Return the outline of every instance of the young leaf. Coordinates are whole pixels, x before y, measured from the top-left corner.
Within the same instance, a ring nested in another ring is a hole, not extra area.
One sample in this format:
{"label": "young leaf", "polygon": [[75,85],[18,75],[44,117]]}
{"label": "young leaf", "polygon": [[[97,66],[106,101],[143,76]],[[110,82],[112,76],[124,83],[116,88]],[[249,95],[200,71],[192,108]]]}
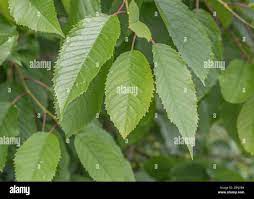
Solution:
{"label": "young leaf", "polygon": [[116,42],[120,34],[120,27],[118,19],[116,16],[110,16],[102,15],[96,17],[86,18],[78,23],[77,26],[72,29],[69,35],[64,43],[55,67],[54,86],[55,91],[60,110],[60,114],[61,116],[68,104],[87,91],[89,85],[98,73],[101,67],[112,56]]}
{"label": "young leaf", "polygon": [[117,59],[111,68],[107,78],[106,85],[106,100],[105,98],[106,109],[111,119],[115,125],[118,129],[123,138],[127,137],[131,131],[133,131],[148,110],[150,105],[153,94],[154,89],[152,72],[150,68],[149,64],[145,57],[141,52],[137,51],[132,51],[121,54]]}
{"label": "young leaf", "polygon": [[254,144],[253,146],[254,140],[254,99],[253,97],[247,101],[243,106],[241,110],[237,120],[237,124],[238,134],[243,147],[244,147],[245,150],[253,155],[254,155]]}
{"label": "young leaf", "polygon": [[[153,49],[155,68],[154,70],[156,79],[157,91],[159,95],[166,110],[168,117],[178,128],[183,138],[194,138],[197,128],[198,121],[197,104],[197,99],[194,84],[191,78],[191,75],[184,62],[181,58],[177,52],[170,47],[166,45],[162,44],[153,44]],[[191,144],[187,144],[190,153],[193,157],[193,149]]]}
{"label": "young leaf", "polygon": [[137,36],[141,38],[146,38],[149,42],[152,38],[151,33],[149,29],[143,22],[139,21],[139,8],[135,1],[136,0],[132,0],[129,6],[128,12],[129,16],[129,27]]}
{"label": "young leaf", "polygon": [[102,129],[94,124],[91,124],[85,129],[81,131],[81,133],[76,136],[74,144],[78,155],[81,162],[88,172],[91,177],[96,181],[134,181],[135,179],[129,163],[125,159],[122,154],[120,149],[115,143],[111,136],[106,132]]}
{"label": "young leaf", "polygon": [[224,73],[220,76],[219,80],[221,88],[221,92],[225,100],[231,103],[241,103],[245,102],[249,98],[254,95],[254,86],[253,82],[254,72],[254,65],[248,64],[241,60],[233,60],[229,65]]}
{"label": "young leaf", "polygon": [[19,134],[18,125],[18,113],[16,107],[12,106],[10,103],[6,102],[0,102],[0,137],[4,137],[5,136],[10,137],[14,137],[18,135]]}
{"label": "young leaf", "polygon": [[204,62],[209,60],[212,56],[212,45],[207,35],[206,30],[202,24],[198,20],[194,13],[189,10],[185,4],[178,0],[155,0],[156,5],[172,39],[177,48],[184,60],[202,82],[204,84],[206,78],[210,70],[204,68]]}
{"label": "young leaf", "polygon": [[104,94],[105,83],[108,70],[108,66],[113,61],[109,60],[106,64],[101,70],[97,76],[91,83],[89,86],[88,90],[79,97],[76,99],[71,103],[69,105],[63,115],[63,119],[60,122],[61,125],[67,137],[68,137],[76,133],[90,123],[96,116],[100,111],[102,106]]}
{"label": "young leaf", "polygon": [[64,37],[64,35],[61,29],[60,25],[58,21],[57,16],[54,5],[54,1],[52,0],[21,0],[23,1],[17,0],[9,0],[9,7],[11,15],[13,16],[17,24],[29,27],[31,29],[37,31],[52,33],[58,34],[63,37]]}
{"label": "young leaf", "polygon": [[18,149],[14,159],[15,165],[16,181],[51,181],[55,174],[58,163],[60,159],[61,153],[59,142],[57,137],[51,133],[40,132],[34,134]]}

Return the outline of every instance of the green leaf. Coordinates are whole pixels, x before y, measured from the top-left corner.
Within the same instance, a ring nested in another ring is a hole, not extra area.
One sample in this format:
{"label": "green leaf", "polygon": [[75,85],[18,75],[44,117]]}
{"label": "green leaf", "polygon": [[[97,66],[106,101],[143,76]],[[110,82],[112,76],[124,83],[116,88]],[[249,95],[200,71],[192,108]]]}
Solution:
{"label": "green leaf", "polygon": [[249,98],[254,95],[254,86],[253,82],[254,72],[254,65],[245,63],[244,61],[240,60],[233,60],[229,65],[224,73],[220,76],[219,80],[221,89],[221,92],[225,100],[231,103],[241,103],[245,102]]}
{"label": "green leaf", "polygon": [[19,134],[18,125],[18,113],[16,107],[15,107],[11,104],[8,102],[0,102],[0,137],[5,137],[3,136],[10,137],[14,137],[18,135]]}
{"label": "green leaf", "polygon": [[253,155],[254,155],[254,144],[253,146],[254,140],[254,99],[253,97],[245,103],[242,108],[239,115],[237,120],[237,124],[238,134],[243,147],[244,147],[245,150]]}
{"label": "green leaf", "polygon": [[133,0],[132,0],[130,4],[128,9],[129,19],[129,27],[137,36],[141,38],[146,38],[149,42],[152,38],[151,33],[149,29],[143,22],[139,21],[139,8],[135,1]]}
{"label": "green leaf", "polygon": [[210,8],[211,6],[212,8],[215,12],[216,13],[216,17],[218,17],[224,28],[228,28],[231,24],[233,20],[233,15],[218,1],[211,0],[207,0],[207,2]]}
{"label": "green leaf", "polygon": [[170,179],[170,172],[172,168],[176,163],[177,159],[169,157],[161,156],[157,156],[159,157],[154,157],[145,162],[144,167],[144,168],[148,174],[159,181],[168,180]]}
{"label": "green leaf", "polygon": [[102,15],[96,17],[86,18],[78,23],[76,27],[73,28],[63,45],[55,68],[54,87],[60,110],[60,114],[61,116],[68,104],[87,91],[89,85],[96,76],[100,69],[113,54],[115,44],[120,34],[120,27],[118,19],[116,16],[110,16]]}
{"label": "green leaf", "polygon": [[235,182],[239,182],[244,181],[244,179],[238,171],[236,171],[229,169],[226,167],[222,165],[217,165],[216,163],[216,169],[211,168],[211,169],[208,170],[208,173],[211,177],[213,181],[217,181],[221,182],[224,181],[230,182],[228,181]]}
{"label": "green leaf", "polygon": [[0,145],[0,172],[2,172],[5,166],[7,160],[8,152],[8,146],[6,145]]}
{"label": "green leaf", "polygon": [[94,119],[100,111],[102,106],[104,94],[105,83],[108,70],[109,67],[106,65],[110,65],[112,61],[108,61],[106,64],[101,70],[98,75],[92,82],[89,86],[88,90],[79,97],[69,104],[69,105],[63,115],[63,119],[60,122],[61,125],[67,137],[77,133]]}
{"label": "green leaf", "polygon": [[55,133],[56,133],[57,136],[59,141],[61,152],[61,157],[56,174],[54,181],[69,181],[70,179],[71,173],[69,167],[70,169],[70,164],[71,158],[69,153],[67,149],[67,145],[66,145],[62,136],[56,131],[52,132]]}
{"label": "green leaf", "polygon": [[135,1],[136,0],[132,0],[130,4],[129,5],[128,11],[129,19],[129,24],[132,24],[138,22],[140,17],[139,14],[139,8]]}
{"label": "green leaf", "polygon": [[[194,139],[197,128],[198,121],[197,106],[197,99],[194,84],[191,78],[191,75],[187,68],[187,67],[177,52],[170,47],[166,45],[162,44],[155,44],[153,47],[154,60],[155,66],[155,75],[156,79],[157,91],[167,112],[168,117],[178,128],[183,138]],[[192,145],[188,144],[188,148],[190,152],[191,156],[193,156],[193,150]]]}
{"label": "green leaf", "polygon": [[209,180],[209,176],[206,170],[206,162],[204,165],[203,162],[195,161],[182,161],[176,165],[171,171],[171,176],[173,181],[192,181],[190,182],[199,181],[205,181]]}
{"label": "green leaf", "polygon": [[55,175],[57,166],[60,159],[61,153],[59,142],[56,136],[51,133],[41,132],[34,134],[18,149],[14,159],[15,165],[16,181],[51,181]]}
{"label": "green leaf", "polygon": [[143,118],[142,118],[137,126],[129,135],[127,140],[122,138],[120,134],[117,134],[117,140],[121,148],[124,148],[136,144],[144,139],[146,135],[150,133],[151,129],[154,125],[155,109],[155,102],[153,101],[150,106],[149,110]]}
{"label": "green leaf", "polygon": [[205,27],[200,23],[194,13],[189,10],[188,7],[178,0],[155,0],[156,5],[172,39],[177,48],[184,60],[202,82],[203,84],[210,70],[204,68],[204,62],[209,60],[213,56],[212,51],[212,45],[207,35]]}
{"label": "green leaf", "polygon": [[17,34],[15,26],[13,26],[9,25],[0,15],[0,65],[4,62],[11,53],[11,51],[15,43],[17,38]]}
{"label": "green leaf", "polygon": [[8,21],[12,22],[13,20],[10,15],[8,5],[8,0],[1,0],[0,5],[0,14],[2,14],[7,20],[8,18]]}
{"label": "green leaf", "polygon": [[9,6],[11,15],[13,16],[17,24],[29,27],[30,29],[43,32],[59,34],[60,36],[64,37],[64,35],[61,29],[60,25],[58,21],[57,16],[54,5],[54,1],[52,0],[21,0],[23,1],[17,0],[9,0]]}
{"label": "green leaf", "polygon": [[126,138],[135,128],[148,110],[150,105],[153,94],[154,89],[152,72],[150,68],[149,64],[145,57],[141,52],[137,51],[131,51],[122,54],[118,57],[113,65],[110,70],[106,83],[106,100],[105,98],[106,109],[112,121],[119,131],[123,138]]}
{"label": "green leaf", "polygon": [[139,21],[137,22],[132,24],[131,23],[129,27],[134,33],[135,31],[135,33],[138,37],[147,39],[147,41],[151,41],[152,38],[151,33],[148,27],[143,23]]}
{"label": "green leaf", "polygon": [[[25,140],[38,130],[37,129],[35,122],[34,111],[32,102],[29,97],[30,96],[24,96],[16,103],[16,107],[18,111],[18,121],[20,136],[22,141],[23,141]],[[18,96],[25,92],[24,91],[20,86],[14,83],[11,84],[6,82],[7,83],[0,84],[0,100],[3,101],[7,101],[11,102]],[[10,88],[11,92],[8,92]]]}
{"label": "green leaf", "polygon": [[96,181],[135,181],[134,176],[130,165],[124,158],[119,147],[115,143],[111,136],[106,132],[102,129],[93,124],[81,131],[81,133],[76,136],[75,141],[75,147],[78,155],[81,162],[88,172],[91,177]]}
{"label": "green leaf", "polygon": [[67,13],[68,14],[70,14],[71,6],[71,0],[61,0],[65,10]]}
{"label": "green leaf", "polygon": [[223,59],[223,46],[222,41],[221,32],[219,28],[213,18],[207,11],[200,9],[196,10],[195,11],[196,15],[198,19],[203,25],[205,27],[209,38],[212,43],[213,53],[215,54],[215,58],[220,61],[221,60]]}
{"label": "green leaf", "polygon": [[100,0],[76,0],[70,2],[71,7],[70,8],[70,13],[69,15],[71,24],[73,25],[77,23],[79,20],[83,19],[88,16],[92,17],[93,16],[97,16],[95,15],[101,13],[101,11]]}

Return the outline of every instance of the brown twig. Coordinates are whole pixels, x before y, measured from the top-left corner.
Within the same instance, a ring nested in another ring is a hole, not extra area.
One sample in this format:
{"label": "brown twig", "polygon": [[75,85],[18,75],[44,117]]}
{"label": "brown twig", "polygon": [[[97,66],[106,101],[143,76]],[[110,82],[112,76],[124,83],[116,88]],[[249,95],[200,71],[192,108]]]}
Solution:
{"label": "brown twig", "polygon": [[22,97],[27,95],[27,93],[25,92],[21,94],[14,99],[11,103],[13,105],[15,105]]}
{"label": "brown twig", "polygon": [[232,36],[233,40],[235,43],[239,48],[241,52],[242,58],[244,58],[248,60],[250,59],[249,55],[248,54],[243,47],[239,39],[235,34],[230,31],[229,34]]}
{"label": "brown twig", "polygon": [[28,87],[24,79],[23,73],[22,73],[20,68],[18,68],[20,67],[16,65],[16,68],[20,79],[22,83],[24,88],[28,95],[30,95],[30,96],[35,102],[42,110],[42,111],[46,113],[57,123],[58,123],[58,121],[55,115],[53,114],[43,106],[37,98],[36,98]]}
{"label": "brown twig", "polygon": [[200,4],[199,0],[196,0],[196,8],[198,12],[199,6],[199,2]]}
{"label": "brown twig", "polygon": [[47,113],[45,111],[43,114],[43,119],[42,128],[42,132],[44,132],[46,123]]}
{"label": "brown twig", "polygon": [[125,0],[123,0],[122,3],[116,12],[113,14],[114,16],[119,14],[123,12],[122,10],[125,4]]}
{"label": "brown twig", "polygon": [[49,133],[52,133],[58,125],[57,123],[50,129]]}
{"label": "brown twig", "polygon": [[243,23],[248,26],[254,29],[254,26],[253,25],[249,23],[239,15],[233,10],[229,7],[229,5],[222,0],[218,0],[219,3],[222,4],[225,9],[226,9],[238,19]]}
{"label": "brown twig", "polygon": [[24,80],[29,80],[35,83],[48,90],[51,91],[50,87],[46,84],[42,82],[39,80],[34,79],[30,77],[24,77]]}
{"label": "brown twig", "polygon": [[136,39],[137,36],[134,32],[134,34],[131,47],[131,52],[134,48]]}

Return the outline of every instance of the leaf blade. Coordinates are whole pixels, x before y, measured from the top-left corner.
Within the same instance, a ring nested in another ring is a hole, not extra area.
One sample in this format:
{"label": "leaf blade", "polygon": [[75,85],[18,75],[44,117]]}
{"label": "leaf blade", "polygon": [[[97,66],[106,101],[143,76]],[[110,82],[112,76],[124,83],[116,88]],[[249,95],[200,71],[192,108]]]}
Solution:
{"label": "leaf blade", "polygon": [[135,180],[130,166],[128,162],[124,159],[119,147],[115,143],[111,136],[94,124],[91,125],[76,136],[74,144],[80,160],[83,165],[89,173],[92,178],[97,181],[133,181]]}
{"label": "leaf blade", "polygon": [[[195,135],[197,128],[198,123],[197,104],[197,99],[194,84],[191,78],[191,75],[187,68],[187,67],[177,52],[170,47],[166,45],[162,44],[156,44],[153,46],[154,62],[156,66],[154,70],[156,79],[157,91],[159,95],[166,110],[168,117],[178,128],[183,138],[195,139]],[[186,143],[192,157],[193,155],[193,145]]]}
{"label": "leaf blade", "polygon": [[60,159],[61,153],[59,142],[56,136],[51,133],[40,132],[35,134],[34,134],[20,147],[15,155],[15,160],[14,158],[15,166],[15,173],[17,181],[51,181],[55,174],[58,163]]}
{"label": "leaf blade", "polygon": [[115,44],[120,34],[120,27],[119,22],[116,16],[112,16],[100,15],[102,16],[86,18],[78,23],[76,27],[75,26],[64,43],[55,68],[54,81],[54,88],[61,115],[68,104],[85,92],[88,88],[89,85],[98,73],[103,64],[110,59],[113,54]]}
{"label": "leaf blade", "polygon": [[131,131],[133,131],[148,110],[152,99],[154,87],[152,73],[148,62],[142,53],[138,51],[129,51],[119,56],[111,68],[108,76],[106,82],[106,89],[105,93],[106,97],[105,101],[106,109],[110,117],[114,124],[118,129],[123,138],[127,137]]}
{"label": "leaf blade", "polygon": [[209,60],[212,56],[211,42],[208,37],[205,29],[195,16],[181,1],[177,0],[173,0],[169,1],[165,0],[155,0],[156,5],[163,20],[173,41],[181,55],[183,59],[193,71],[202,82],[203,84],[208,74],[209,70],[204,68],[204,62]]}

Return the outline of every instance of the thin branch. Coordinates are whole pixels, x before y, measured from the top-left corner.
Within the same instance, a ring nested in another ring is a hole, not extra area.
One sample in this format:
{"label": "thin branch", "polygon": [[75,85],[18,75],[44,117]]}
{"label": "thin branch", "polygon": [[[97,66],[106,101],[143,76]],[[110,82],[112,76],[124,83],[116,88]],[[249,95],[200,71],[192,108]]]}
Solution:
{"label": "thin branch", "polygon": [[28,87],[24,79],[23,73],[22,72],[19,67],[19,66],[16,65],[16,68],[20,79],[22,83],[25,90],[26,90],[27,94],[31,96],[31,97],[35,102],[42,110],[42,111],[46,113],[57,123],[58,123],[58,121],[55,115],[53,114],[43,106],[37,98],[36,98]]}
{"label": "thin branch", "polygon": [[239,7],[246,8],[250,8],[247,4],[236,2],[230,3],[229,1],[228,5],[230,5],[232,7]]}
{"label": "thin branch", "polygon": [[13,105],[15,105],[22,97],[27,95],[27,93],[25,92],[15,98],[11,103]]}
{"label": "thin branch", "polygon": [[114,16],[119,14],[123,12],[122,10],[125,4],[125,0],[123,0],[122,3],[116,12],[113,14]]}
{"label": "thin branch", "polygon": [[128,1],[129,0],[123,0],[125,4],[127,12],[128,13],[129,8]]}
{"label": "thin branch", "polygon": [[52,133],[58,125],[57,123],[50,129],[49,133]]}
{"label": "thin branch", "polygon": [[198,12],[200,2],[198,1],[200,0],[196,0],[196,8]]}
{"label": "thin branch", "polygon": [[157,43],[152,39],[151,38],[151,43],[154,45]]}
{"label": "thin branch", "polygon": [[48,85],[44,83],[39,80],[34,79],[30,77],[24,77],[24,80],[29,80],[35,83],[48,90],[51,92],[52,92],[52,91]]}
{"label": "thin branch", "polygon": [[229,34],[232,36],[233,40],[235,43],[239,48],[241,52],[243,58],[246,58],[248,61],[250,58],[248,54],[243,47],[242,44],[239,39],[235,34],[230,31]]}
{"label": "thin branch", "polygon": [[134,32],[134,34],[131,47],[131,52],[134,48],[136,39],[137,36]]}
{"label": "thin branch", "polygon": [[44,112],[43,115],[43,121],[42,128],[42,132],[44,132],[46,123],[47,113]]}
{"label": "thin branch", "polygon": [[230,12],[238,19],[246,25],[254,29],[254,26],[249,23],[234,11],[229,7],[229,5],[222,0],[218,0],[218,2],[222,4],[224,7],[226,9]]}

